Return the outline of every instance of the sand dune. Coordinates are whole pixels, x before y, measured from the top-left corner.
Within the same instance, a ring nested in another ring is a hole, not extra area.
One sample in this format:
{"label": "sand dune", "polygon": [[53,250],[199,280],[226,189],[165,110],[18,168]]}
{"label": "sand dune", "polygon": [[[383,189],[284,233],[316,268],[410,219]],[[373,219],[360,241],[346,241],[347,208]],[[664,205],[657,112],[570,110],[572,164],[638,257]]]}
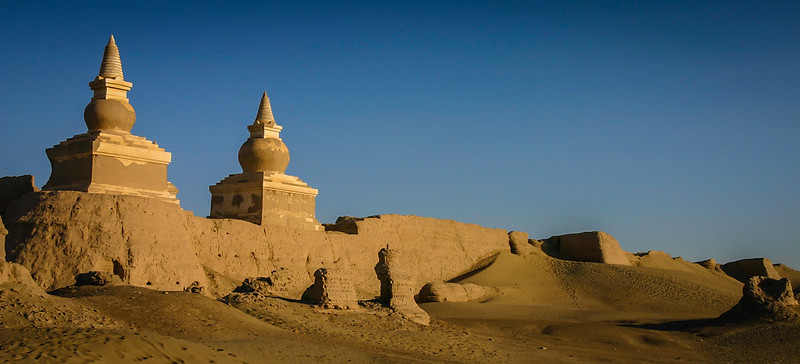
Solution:
{"label": "sand dune", "polygon": [[741,295],[741,283],[730,278],[721,276],[701,267],[697,269],[689,268],[692,263],[676,263],[687,266],[687,270],[661,269],[646,267],[635,267],[596,263],[581,263],[554,259],[543,254],[531,254],[522,257],[502,252],[491,265],[475,274],[460,280],[462,282],[497,287],[499,294],[486,302],[525,305],[555,305],[579,309],[602,310],[615,309],[619,310],[674,313],[686,313],[702,315],[717,315],[731,307]]}

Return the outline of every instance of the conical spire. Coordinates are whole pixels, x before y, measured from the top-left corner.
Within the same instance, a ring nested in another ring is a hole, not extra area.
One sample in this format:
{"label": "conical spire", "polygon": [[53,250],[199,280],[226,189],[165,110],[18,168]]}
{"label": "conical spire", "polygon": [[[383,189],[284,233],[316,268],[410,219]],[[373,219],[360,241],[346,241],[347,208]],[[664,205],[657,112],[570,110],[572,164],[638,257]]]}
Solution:
{"label": "conical spire", "polygon": [[99,77],[108,78],[123,77],[121,62],[118,47],[116,46],[114,36],[111,34],[109,41],[104,50],[103,58],[99,73]]}
{"label": "conical spire", "polygon": [[259,110],[258,111],[257,116],[254,123],[271,124],[275,124],[275,120],[272,111],[269,99],[267,95],[266,91],[265,91],[260,102]]}

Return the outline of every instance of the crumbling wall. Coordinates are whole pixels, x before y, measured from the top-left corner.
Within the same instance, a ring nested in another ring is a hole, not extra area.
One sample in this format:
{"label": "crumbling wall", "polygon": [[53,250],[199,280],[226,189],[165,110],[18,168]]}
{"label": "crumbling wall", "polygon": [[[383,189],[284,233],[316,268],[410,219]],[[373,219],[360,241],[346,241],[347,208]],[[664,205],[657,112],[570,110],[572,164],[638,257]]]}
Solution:
{"label": "crumbling wall", "polygon": [[586,232],[554,236],[546,239],[543,245],[543,250],[556,258],[575,261],[590,262],[624,265],[632,265],[625,251],[622,250],[618,242],[610,235],[601,231],[593,231],[591,232]]}
{"label": "crumbling wall", "polygon": [[352,278],[347,269],[337,268],[320,268],[315,271],[314,276],[315,280],[313,285],[304,292],[302,299],[305,302],[317,304],[322,308],[333,309],[358,309],[358,302],[353,285]]}
{"label": "crumbling wall", "polygon": [[78,274],[93,271],[109,272],[118,276],[124,283],[164,290],[182,290],[194,282],[206,285],[205,273],[194,251],[187,223],[187,213],[174,204],[148,198],[67,191],[43,191],[28,194],[12,203],[5,215],[9,233],[6,244],[8,260],[27,267],[39,285],[47,291],[73,284]]}
{"label": "crumbling wall", "polygon": [[298,283],[292,291],[290,298],[300,298],[303,290],[313,283],[313,274],[318,268],[342,265],[350,269],[358,296],[367,299],[377,297],[380,286],[373,269],[377,261],[377,252],[387,246],[404,254],[406,261],[415,271],[418,280],[413,283],[418,290],[425,282],[447,280],[470,270],[477,262],[498,252],[508,250],[508,236],[505,230],[487,228],[476,225],[423,217],[395,215],[383,215],[363,219],[353,222],[355,234],[336,231],[321,232],[270,226],[261,226],[239,220],[191,218],[195,234],[195,245],[199,259],[206,268],[239,282],[248,277],[263,276],[275,269],[285,268],[297,274]]}
{"label": "crumbling wall", "polygon": [[425,282],[445,281],[469,270],[479,261],[497,252],[509,250],[507,231],[452,221],[412,216],[385,215],[363,219],[353,223],[358,230],[356,235],[333,230],[326,232],[257,225],[244,221],[225,219],[209,219],[193,216],[176,205],[149,198],[66,191],[42,191],[28,194],[11,204],[5,220],[8,231],[8,259],[29,268],[36,281],[48,291],[73,284],[76,274],[94,271],[108,272],[118,275],[124,283],[164,290],[182,290],[190,286],[208,287],[203,293],[219,296],[229,293],[246,278],[265,277],[282,268],[292,285],[286,287],[288,298],[298,298],[313,281],[313,272],[322,267],[342,266],[350,269],[359,298],[371,299],[378,295],[380,284],[374,272],[378,251],[388,245],[404,255],[408,265],[414,269],[418,280],[413,283],[418,290]]}
{"label": "crumbling wall", "polygon": [[35,192],[40,190],[35,185],[34,176],[30,175],[23,175],[21,176],[8,176],[0,178],[0,214],[4,213],[10,202],[14,201],[31,192]]}
{"label": "crumbling wall", "polygon": [[[190,219],[193,249],[206,270],[231,282],[241,283],[245,278],[268,277],[273,271],[283,270],[284,274],[291,277],[291,285],[286,287],[286,298],[299,299],[306,288],[313,283],[313,274],[318,268],[330,266],[341,256],[334,253],[334,248],[324,232],[283,227],[263,226],[240,220],[226,219],[209,219],[194,217]],[[221,285],[219,294],[224,295],[226,290],[230,291],[233,287]]]}
{"label": "crumbling wall", "polygon": [[404,263],[413,268],[417,279],[414,284],[417,290],[425,283],[435,281],[446,281],[471,270],[481,261],[501,251],[509,251],[509,238],[506,230],[490,228],[448,220],[402,215],[380,215],[355,221],[358,234],[351,234],[329,231],[328,235],[339,253],[347,257],[356,271],[363,275],[354,278],[358,281],[363,279],[365,284],[358,288],[374,292],[379,288],[372,269],[375,265],[377,252],[386,246],[402,255]]}
{"label": "crumbling wall", "polygon": [[726,274],[739,281],[744,283],[748,283],[751,277],[758,276],[762,276],[774,279],[780,279],[781,277],[774,267],[772,262],[768,259],[764,258],[751,258],[749,259],[743,259],[727,263],[722,265],[721,268]]}

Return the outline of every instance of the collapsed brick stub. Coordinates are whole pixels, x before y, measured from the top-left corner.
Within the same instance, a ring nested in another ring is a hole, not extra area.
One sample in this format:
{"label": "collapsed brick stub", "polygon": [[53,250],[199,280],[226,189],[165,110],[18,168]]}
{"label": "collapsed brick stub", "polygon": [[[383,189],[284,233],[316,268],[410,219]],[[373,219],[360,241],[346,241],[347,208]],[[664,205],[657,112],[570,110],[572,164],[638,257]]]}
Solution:
{"label": "collapsed brick stub", "polygon": [[0,177],[0,213],[3,213],[9,203],[31,192],[35,192],[40,190],[35,185],[34,176],[30,175],[24,175],[20,176],[12,176]]}
{"label": "collapsed brick stub", "polygon": [[92,285],[96,286],[113,285],[119,285],[123,283],[122,278],[110,272],[96,271],[89,271],[91,272],[82,273],[78,274],[75,279],[76,281],[75,285],[77,286]]}
{"label": "collapsed brick stub", "polygon": [[526,255],[532,253],[534,249],[534,245],[530,244],[529,234],[525,232],[517,231],[509,231],[508,233],[510,250],[512,254],[519,255]]}
{"label": "collapsed brick stub", "polygon": [[800,320],[800,306],[791,289],[791,282],[786,278],[776,279],[764,276],[752,276],[744,285],[742,291],[742,297],[736,305],[719,317],[725,320],[744,321],[762,320],[773,321]]}
{"label": "collapsed brick stub", "polygon": [[341,232],[349,234],[359,234],[359,227],[358,223],[363,221],[366,219],[381,219],[381,215],[371,215],[373,216],[361,217],[343,216],[339,216],[335,222],[331,224],[323,224],[325,231],[334,231]]}
{"label": "collapsed brick stub", "polygon": [[417,291],[415,277],[409,266],[402,264],[401,259],[401,254],[396,250],[387,248],[380,249],[378,256],[379,262],[374,268],[377,276],[381,283],[380,302],[388,306],[393,310],[411,321],[424,325],[429,325],[430,319],[427,313],[418,306],[414,300],[414,296]]}
{"label": "collapsed brick stub", "polygon": [[2,243],[2,247],[0,249],[0,261],[5,261],[5,243],[6,237],[8,234],[8,232],[5,227],[3,223],[2,217],[0,217],[0,243]]}
{"label": "collapsed brick stub", "polygon": [[469,283],[431,282],[424,285],[420,290],[417,300],[420,302],[462,302],[477,301],[496,293],[495,288]]}
{"label": "collapsed brick stub", "polygon": [[184,292],[186,292],[198,294],[202,294],[204,290],[205,287],[202,286],[199,281],[194,281],[188,286],[184,288]]}
{"label": "collapsed brick stub", "polygon": [[234,290],[235,293],[249,293],[253,292],[265,296],[284,297],[288,298],[290,293],[290,289],[295,283],[295,277],[288,268],[282,267],[272,271],[268,277],[249,277],[244,280],[241,285]]}
{"label": "collapsed brick stub", "polygon": [[414,292],[412,280],[414,276],[399,263],[399,252],[393,249],[383,248],[378,253],[379,262],[375,267],[376,274],[381,283],[380,301],[388,306],[394,301],[402,301],[410,299],[413,300]]}
{"label": "collapsed brick stub", "polygon": [[716,270],[719,265],[716,261],[715,259],[711,258],[697,262],[695,263],[707,269],[712,270]]}
{"label": "collapsed brick stub", "polygon": [[315,281],[304,293],[302,299],[305,302],[316,304],[323,308],[330,309],[358,309],[358,303],[351,275],[348,270],[341,268],[320,268],[315,271],[314,275]]}
{"label": "collapsed brick stub", "polygon": [[710,259],[702,260],[695,263],[707,269],[724,274],[726,274],[723,270],[720,264],[718,264],[716,260],[712,258],[708,258]]}

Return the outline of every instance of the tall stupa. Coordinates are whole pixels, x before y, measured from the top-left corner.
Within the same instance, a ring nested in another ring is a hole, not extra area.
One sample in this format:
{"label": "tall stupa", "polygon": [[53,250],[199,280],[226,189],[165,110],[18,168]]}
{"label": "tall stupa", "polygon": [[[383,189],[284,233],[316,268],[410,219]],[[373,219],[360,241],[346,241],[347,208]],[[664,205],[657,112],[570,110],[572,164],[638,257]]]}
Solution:
{"label": "tall stupa", "polygon": [[124,80],[119,50],[112,34],[105,48],[98,76],[88,84],[95,94],[83,112],[87,129],[86,133],[76,135],[46,150],[52,169],[50,177],[42,190],[71,190],[91,193],[133,195],[160,199],[178,204],[176,197],[178,190],[167,179],[167,167],[171,160],[171,154],[153,142],[130,133],[136,119],[136,113],[126,97],[133,84]]}
{"label": "tall stupa", "polygon": [[285,174],[290,158],[289,150],[280,137],[281,127],[276,123],[267,93],[264,91],[255,120],[248,128],[250,136],[239,149],[238,158],[243,172],[231,175],[209,188],[212,195],[210,218],[231,218],[244,220],[263,225],[273,225],[304,229],[323,230],[315,216],[315,199],[319,190],[310,187],[297,177]]}

